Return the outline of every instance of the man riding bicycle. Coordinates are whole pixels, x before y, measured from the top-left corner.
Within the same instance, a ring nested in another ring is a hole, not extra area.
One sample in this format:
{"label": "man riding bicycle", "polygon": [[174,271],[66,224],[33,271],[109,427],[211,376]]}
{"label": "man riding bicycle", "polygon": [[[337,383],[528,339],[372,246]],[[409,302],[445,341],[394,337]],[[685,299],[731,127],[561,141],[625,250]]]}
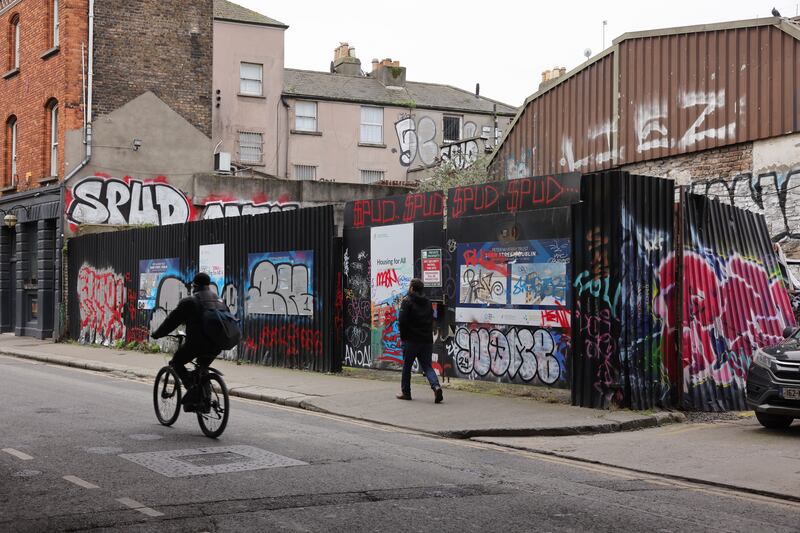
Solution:
{"label": "man riding bicycle", "polygon": [[157,339],[164,337],[182,324],[186,325],[186,340],[178,349],[168,364],[174,369],[188,391],[183,401],[185,411],[192,411],[196,410],[201,399],[200,391],[195,382],[194,376],[184,366],[196,357],[199,366],[205,367],[209,366],[221,351],[214,342],[205,335],[202,317],[205,309],[216,309],[228,311],[227,305],[210,289],[211,280],[207,274],[201,272],[196,275],[192,282],[192,295],[182,299],[174,310],[170,312],[162,324],[151,334],[152,338]]}

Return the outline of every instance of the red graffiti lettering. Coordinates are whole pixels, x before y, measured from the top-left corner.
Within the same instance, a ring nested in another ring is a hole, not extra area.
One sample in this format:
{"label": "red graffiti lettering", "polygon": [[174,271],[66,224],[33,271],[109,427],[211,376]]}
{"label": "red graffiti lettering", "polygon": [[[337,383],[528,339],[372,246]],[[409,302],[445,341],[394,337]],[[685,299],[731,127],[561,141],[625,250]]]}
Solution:
{"label": "red graffiti lettering", "polygon": [[444,197],[440,192],[435,192],[431,193],[426,193],[410,194],[406,196],[403,218],[403,222],[411,222],[416,220],[440,217],[443,215]]}
{"label": "red graffiti lettering", "polygon": [[397,273],[394,269],[388,269],[382,272],[378,272],[376,276],[376,282],[377,286],[382,287],[390,287],[399,284]]}
{"label": "red graffiti lettering", "polygon": [[499,197],[499,193],[494,185],[490,184],[479,185],[454,189],[453,216],[455,219],[468,213],[472,213],[477,214],[488,211],[497,205]]}
{"label": "red graffiti lettering", "polygon": [[504,276],[508,276],[508,266],[507,259],[498,253],[487,250],[466,249],[463,255],[464,261],[467,266],[472,266],[479,265],[489,270],[495,271]]}
{"label": "red graffiti lettering", "polygon": [[274,326],[267,325],[263,327],[257,344],[251,340],[245,340],[245,349],[254,350],[258,348],[272,350],[281,351],[288,356],[295,356],[303,354],[320,355],[323,350],[322,334],[320,330],[294,324]]}

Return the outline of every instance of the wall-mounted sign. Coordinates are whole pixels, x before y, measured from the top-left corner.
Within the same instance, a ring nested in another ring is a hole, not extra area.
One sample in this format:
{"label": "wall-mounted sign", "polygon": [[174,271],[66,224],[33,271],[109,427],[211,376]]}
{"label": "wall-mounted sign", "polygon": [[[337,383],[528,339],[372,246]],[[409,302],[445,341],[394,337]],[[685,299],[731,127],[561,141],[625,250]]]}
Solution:
{"label": "wall-mounted sign", "polygon": [[222,294],[222,290],[224,286],[225,276],[224,262],[225,258],[224,250],[225,244],[212,244],[210,245],[201,245],[199,248],[199,271],[208,274],[213,285],[217,286],[217,294]]}
{"label": "wall-mounted sign", "polygon": [[422,279],[426,287],[442,287],[442,248],[421,249]]}
{"label": "wall-mounted sign", "polygon": [[150,310],[155,309],[158,291],[162,279],[171,275],[180,279],[180,275],[179,266],[180,262],[178,258],[167,258],[165,259],[152,259],[139,261],[140,286],[139,285],[138,309],[146,309]]}

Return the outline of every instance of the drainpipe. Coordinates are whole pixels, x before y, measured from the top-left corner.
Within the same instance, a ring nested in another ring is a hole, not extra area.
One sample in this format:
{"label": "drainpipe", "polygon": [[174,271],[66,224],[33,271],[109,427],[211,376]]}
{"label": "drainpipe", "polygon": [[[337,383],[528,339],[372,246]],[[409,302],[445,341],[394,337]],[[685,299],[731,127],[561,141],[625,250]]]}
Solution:
{"label": "drainpipe", "polygon": [[84,141],[86,153],[85,157],[63,180],[64,184],[89,163],[92,153],[92,116],[93,94],[93,56],[94,48],[93,44],[94,30],[94,8],[95,0],[89,0],[88,29],[89,33],[88,38],[88,86],[86,90],[87,95],[84,109],[85,137]]}
{"label": "drainpipe", "polygon": [[282,96],[280,101],[283,105],[285,113],[285,167],[286,165],[284,177],[287,179],[290,179],[290,169],[289,154],[290,152],[289,145],[291,137],[289,119],[289,112],[290,106],[286,99]]}

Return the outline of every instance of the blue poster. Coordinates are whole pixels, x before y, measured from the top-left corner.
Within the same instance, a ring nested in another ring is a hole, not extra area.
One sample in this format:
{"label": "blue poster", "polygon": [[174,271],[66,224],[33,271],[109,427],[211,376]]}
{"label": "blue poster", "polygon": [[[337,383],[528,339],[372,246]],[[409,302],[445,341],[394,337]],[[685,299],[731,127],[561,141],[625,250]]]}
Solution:
{"label": "blue poster", "polygon": [[570,284],[570,241],[566,239],[539,240],[519,241],[508,244],[497,242],[461,243],[457,247],[458,275],[458,295],[457,314],[481,323],[502,324],[528,323],[535,317],[534,323],[540,323],[541,311],[568,308]]}
{"label": "blue poster", "polygon": [[179,258],[168,258],[166,259],[151,259],[139,261],[139,269],[140,281],[137,308],[150,310],[155,309],[158,289],[163,278],[170,276],[181,279]]}

